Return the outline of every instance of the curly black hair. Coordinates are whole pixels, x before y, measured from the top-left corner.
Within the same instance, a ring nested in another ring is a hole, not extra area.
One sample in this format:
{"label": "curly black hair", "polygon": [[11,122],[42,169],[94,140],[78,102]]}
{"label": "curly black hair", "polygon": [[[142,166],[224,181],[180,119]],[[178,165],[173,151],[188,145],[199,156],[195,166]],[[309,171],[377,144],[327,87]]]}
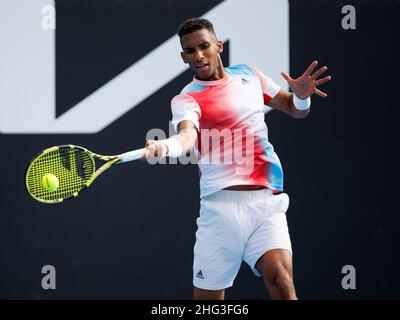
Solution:
{"label": "curly black hair", "polygon": [[184,35],[197,31],[197,30],[206,29],[216,35],[214,30],[213,25],[209,20],[202,18],[190,18],[181,23],[181,24],[178,29],[178,36],[181,37]]}

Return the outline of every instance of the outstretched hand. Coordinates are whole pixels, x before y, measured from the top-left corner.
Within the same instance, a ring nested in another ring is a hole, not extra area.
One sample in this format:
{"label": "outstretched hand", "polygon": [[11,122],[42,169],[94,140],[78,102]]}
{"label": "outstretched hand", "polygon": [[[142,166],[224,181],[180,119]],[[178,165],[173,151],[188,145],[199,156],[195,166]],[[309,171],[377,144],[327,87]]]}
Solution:
{"label": "outstretched hand", "polygon": [[317,79],[321,74],[325,72],[328,68],[325,66],[319,69],[312,74],[313,71],[318,64],[318,61],[313,61],[312,63],[303,74],[303,75],[296,79],[292,79],[286,72],[281,72],[281,74],[286,80],[289,84],[293,93],[300,99],[306,99],[314,93],[322,97],[327,97],[327,94],[318,89],[317,90],[317,86],[327,82],[331,80],[331,76],[327,76],[321,79]]}

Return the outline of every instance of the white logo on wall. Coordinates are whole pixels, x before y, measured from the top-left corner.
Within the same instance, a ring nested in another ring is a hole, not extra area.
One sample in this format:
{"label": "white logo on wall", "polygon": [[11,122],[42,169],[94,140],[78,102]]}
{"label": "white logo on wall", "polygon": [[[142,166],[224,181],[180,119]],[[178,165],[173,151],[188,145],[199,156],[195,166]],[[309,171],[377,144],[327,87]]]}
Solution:
{"label": "white logo on wall", "polygon": [[[181,49],[177,35],[172,37],[60,116],[56,118],[55,75],[55,44],[56,30],[49,28],[44,30],[42,26],[43,18],[42,8],[54,5],[54,1],[44,0],[27,1],[17,0],[1,0],[0,5],[0,37],[2,41],[2,59],[0,59],[0,133],[97,133],[125,114],[186,70],[187,66],[181,61],[179,53]],[[256,66],[284,87],[288,85],[280,75],[281,71],[289,70],[289,13],[287,0],[249,1],[246,5],[246,14],[243,14],[243,2],[239,0],[226,0],[203,15],[214,23],[219,38],[223,41],[230,41],[230,55],[229,60],[231,64],[245,63]],[[51,25],[51,20],[46,20],[46,26]],[[141,81],[145,78],[152,81]]]}

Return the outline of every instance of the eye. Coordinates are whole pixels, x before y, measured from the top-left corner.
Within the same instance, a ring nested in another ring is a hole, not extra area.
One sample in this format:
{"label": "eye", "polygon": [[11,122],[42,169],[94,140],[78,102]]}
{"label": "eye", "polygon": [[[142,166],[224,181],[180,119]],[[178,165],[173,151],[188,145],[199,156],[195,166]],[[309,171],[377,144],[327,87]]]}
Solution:
{"label": "eye", "polygon": [[194,50],[192,49],[186,49],[182,50],[185,51],[183,52],[189,54],[194,52]]}

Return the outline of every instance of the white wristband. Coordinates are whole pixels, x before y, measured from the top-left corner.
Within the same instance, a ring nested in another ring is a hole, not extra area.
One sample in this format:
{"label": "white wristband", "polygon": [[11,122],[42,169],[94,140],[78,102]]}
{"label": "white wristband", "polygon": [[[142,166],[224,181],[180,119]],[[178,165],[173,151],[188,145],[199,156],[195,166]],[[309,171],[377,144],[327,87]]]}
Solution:
{"label": "white wristband", "polygon": [[167,156],[174,158],[178,158],[181,155],[182,151],[182,147],[180,142],[176,139],[172,138],[167,138],[169,139],[160,140],[158,141],[164,143],[168,148]]}
{"label": "white wristband", "polygon": [[307,99],[302,99],[298,98],[294,93],[293,95],[293,102],[296,109],[301,110],[305,110],[309,108],[311,104],[311,100],[310,97],[306,98]]}

